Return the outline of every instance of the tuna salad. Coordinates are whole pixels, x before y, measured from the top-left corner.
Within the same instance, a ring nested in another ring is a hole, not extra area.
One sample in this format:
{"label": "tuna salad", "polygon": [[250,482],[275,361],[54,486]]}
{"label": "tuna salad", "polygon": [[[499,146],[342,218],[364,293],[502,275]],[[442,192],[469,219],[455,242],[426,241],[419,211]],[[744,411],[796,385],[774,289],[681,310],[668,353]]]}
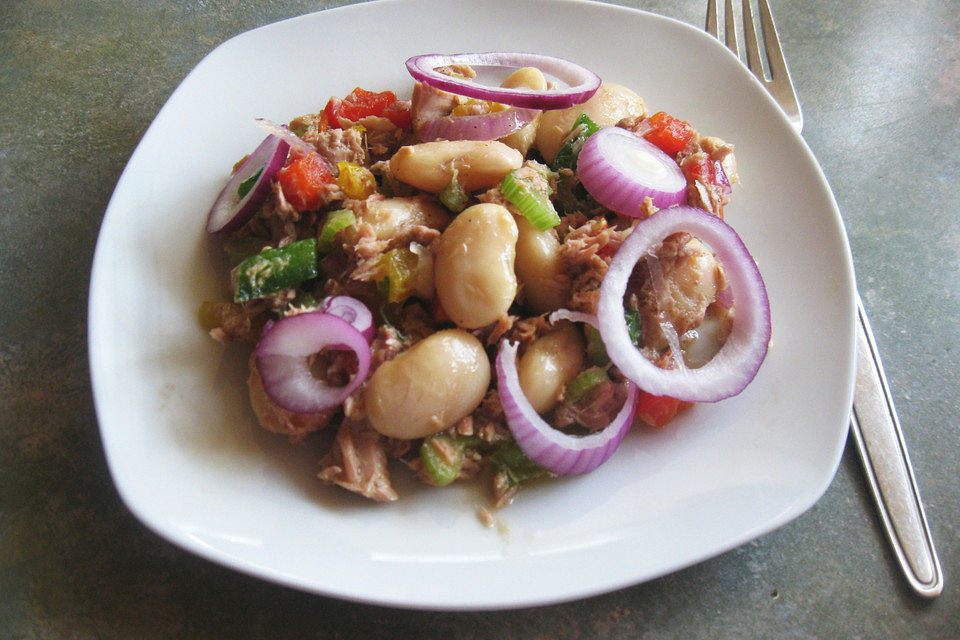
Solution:
{"label": "tuna salad", "polygon": [[262,428],[317,451],[319,480],[383,503],[399,499],[391,476],[408,472],[435,488],[472,480],[488,484],[493,507],[507,505],[526,482],[591,472],[611,457],[630,429],[661,428],[696,402],[717,402],[739,393],[751,382],[765,357],[770,336],[769,304],[756,263],[723,216],[738,178],[733,146],[664,111],[651,112],[638,94],[571,61],[529,53],[420,55],[405,62],[413,83],[394,92],[356,89],[284,124],[258,119],[268,136],[238,163],[209,213],[207,230],[225,250],[232,266],[226,299],[201,304],[200,321],[217,342],[249,344],[248,398]]}

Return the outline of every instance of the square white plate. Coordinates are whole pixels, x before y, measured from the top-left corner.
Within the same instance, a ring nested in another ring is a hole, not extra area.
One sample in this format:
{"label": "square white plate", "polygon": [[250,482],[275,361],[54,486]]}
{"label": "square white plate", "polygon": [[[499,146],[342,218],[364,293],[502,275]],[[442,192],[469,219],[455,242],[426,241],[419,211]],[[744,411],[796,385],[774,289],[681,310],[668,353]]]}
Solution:
{"label": "square white plate", "polygon": [[[814,157],[763,89],[722,45],[691,26],[651,14],[605,4],[543,0],[384,0],[303,16],[240,34],[216,48],[190,74],[163,107],[129,161],[105,214],[94,262],[89,307],[89,346],[96,407],[111,474],[125,503],[150,529],[186,549],[241,571],[317,593],[370,602],[419,608],[460,609],[529,606],[582,597],[637,583],[719,554],[791,520],[819,499],[834,475],[845,439],[852,392],[854,317],[852,265],[837,206]],[[226,296],[204,230],[206,213],[236,159],[253,149],[265,134],[252,123],[255,116],[280,121],[321,109],[330,95],[345,95],[356,86],[408,95],[413,83],[404,69],[405,59],[423,52],[526,50],[566,57],[638,92],[652,111],[665,110],[692,122],[700,131],[736,143],[742,179],[726,218],[740,233],[761,267],[771,300],[774,336],[767,360],[746,392],[722,403],[699,405],[662,431],[630,434],[611,461],[586,477],[549,483],[521,492],[518,501],[500,514],[500,527],[485,528],[477,522],[478,493],[468,486],[435,490],[406,480],[398,469],[399,503],[375,505],[315,480],[320,451],[315,443],[296,448],[256,427],[244,390],[246,352],[210,341],[196,319],[200,302]]]}

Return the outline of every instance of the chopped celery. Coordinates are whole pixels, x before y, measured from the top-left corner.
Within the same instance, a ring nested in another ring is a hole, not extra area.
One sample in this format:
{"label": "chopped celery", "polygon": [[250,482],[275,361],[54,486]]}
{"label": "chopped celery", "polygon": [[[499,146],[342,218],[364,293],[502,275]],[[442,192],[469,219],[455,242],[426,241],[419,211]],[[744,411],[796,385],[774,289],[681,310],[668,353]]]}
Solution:
{"label": "chopped celery", "polygon": [[501,193],[522,215],[528,219],[535,228],[541,231],[551,228],[559,224],[560,219],[549,197],[549,193],[538,187],[530,180],[517,173],[515,169],[505,176],[501,183]]}
{"label": "chopped celery", "polygon": [[236,290],[234,300],[240,302],[262,297],[293,286],[318,275],[316,241],[312,237],[278,248],[267,249],[246,259],[238,266]]}
{"label": "chopped celery", "polygon": [[465,444],[463,439],[456,439],[444,434],[437,434],[424,439],[420,449],[420,457],[423,464],[423,469],[430,481],[438,486],[446,486],[458,478],[462,467]]}
{"label": "chopped celery", "polygon": [[455,168],[450,183],[440,192],[439,197],[440,202],[449,210],[454,213],[459,213],[465,208],[469,199],[469,194],[458,180],[458,173]]}
{"label": "chopped celery", "polygon": [[371,171],[365,167],[351,162],[342,161],[337,163],[339,172],[336,181],[347,197],[355,199],[365,199],[377,191],[376,179]]}
{"label": "chopped celery", "polygon": [[583,398],[599,385],[609,380],[609,378],[605,370],[599,367],[595,366],[587,369],[581,372],[571,381],[566,386],[566,390],[565,400],[571,403],[575,403]]}
{"label": "chopped celery", "polygon": [[238,197],[241,199],[245,197],[256,183],[265,168],[261,167],[258,171],[245,180],[241,182],[238,188]]}
{"label": "chopped celery", "polygon": [[585,335],[587,339],[587,355],[594,364],[600,366],[605,366],[611,362],[599,332],[597,329],[589,325],[585,325]]}
{"label": "chopped celery", "polygon": [[318,249],[323,252],[328,253],[336,248],[335,239],[338,232],[348,227],[355,225],[356,221],[354,214],[350,209],[340,209],[328,213],[319,234],[318,243]]}
{"label": "chopped celery", "polygon": [[544,477],[548,477],[550,473],[529,459],[516,442],[512,441],[500,447],[489,459],[498,471],[504,473],[510,484],[517,484],[529,480]]}
{"label": "chopped celery", "polygon": [[576,169],[578,156],[585,140],[594,133],[600,129],[586,114],[581,113],[571,130],[566,137],[551,166],[554,171],[558,171],[563,168]]}

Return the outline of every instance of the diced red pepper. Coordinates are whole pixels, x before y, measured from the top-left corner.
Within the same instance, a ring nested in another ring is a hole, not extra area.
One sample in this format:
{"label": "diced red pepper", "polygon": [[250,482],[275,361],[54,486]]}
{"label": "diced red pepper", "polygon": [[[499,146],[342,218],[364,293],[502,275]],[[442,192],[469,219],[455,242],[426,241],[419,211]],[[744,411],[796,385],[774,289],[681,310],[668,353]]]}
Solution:
{"label": "diced red pepper", "polygon": [[676,415],[682,404],[680,400],[669,396],[657,396],[641,390],[636,403],[637,408],[636,417],[640,418],[644,423],[654,427],[661,427],[665,425]]}
{"label": "diced red pepper", "polygon": [[669,155],[674,156],[685,148],[697,136],[696,131],[687,121],[682,121],[667,113],[662,111],[654,114],[648,118],[645,124],[651,128],[642,136]]}
{"label": "diced red pepper", "polygon": [[708,185],[713,185],[717,184],[716,164],[706,153],[698,153],[689,156],[683,159],[680,166],[685,175],[689,181],[698,181]]}
{"label": "diced red pepper", "polygon": [[335,179],[320,156],[316,153],[310,153],[296,157],[292,157],[278,173],[277,177],[285,197],[290,204],[299,211],[306,211],[316,209],[321,205],[321,191],[324,185],[334,183]]}
{"label": "diced red pepper", "polygon": [[332,97],[328,102],[324,110],[327,120],[332,127],[339,128],[341,120],[356,122],[365,117],[382,115],[385,109],[397,102],[395,94],[390,91],[376,93],[357,87],[349,94],[343,98]]}
{"label": "diced red pepper", "polygon": [[381,115],[389,120],[397,127],[404,130],[409,129],[412,125],[412,117],[409,103],[397,101],[385,109]]}

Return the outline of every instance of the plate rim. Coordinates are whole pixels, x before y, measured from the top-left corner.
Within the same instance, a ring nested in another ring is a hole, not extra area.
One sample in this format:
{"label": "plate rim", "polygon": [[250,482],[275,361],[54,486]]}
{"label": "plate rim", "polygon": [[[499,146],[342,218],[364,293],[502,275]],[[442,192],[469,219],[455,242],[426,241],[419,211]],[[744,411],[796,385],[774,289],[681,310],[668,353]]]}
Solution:
{"label": "plate rim", "polygon": [[[100,345],[103,284],[105,229],[109,232],[112,221],[120,214],[113,214],[117,192],[128,176],[141,148],[160,117],[176,99],[181,88],[197,70],[221,50],[253,33],[278,28],[288,23],[309,19],[321,14],[367,11],[376,6],[426,4],[431,0],[372,0],[290,17],[235,34],[210,50],[179,83],[158,111],[136,145],[119,178],[106,208],[96,243],[88,293],[87,343],[94,409],[110,475],[124,505],[150,530],[162,538],[202,558],[255,577],[302,590],[355,602],[427,610],[484,610],[542,606],[598,595],[657,578],[715,557],[782,526],[808,511],[824,494],[836,475],[846,439],[847,429],[838,430],[828,466],[833,470],[808,492],[808,501],[760,527],[733,537],[725,544],[638,579],[626,579],[585,590],[573,590],[544,597],[471,603],[466,601],[426,602],[411,598],[371,597],[345,589],[338,589],[336,582],[320,587],[308,580],[231,555],[228,551],[203,544],[178,528],[172,528],[133,495],[118,470],[117,453],[108,446],[108,437],[104,430],[108,409],[103,405],[104,383],[100,373],[104,368],[105,351]],[[818,163],[804,140],[797,135],[816,170],[816,175],[833,206],[833,217],[841,235],[844,268],[839,286],[850,290],[846,314],[847,340],[845,394],[852,404],[854,378],[855,284],[853,264],[849,240],[834,196]],[[661,20],[687,29],[692,37],[711,37],[695,27],[673,18],[643,10],[587,0],[520,0],[525,4],[588,5],[604,10],[644,15],[647,19]],[[717,50],[733,55],[717,41]],[[781,113],[783,122],[789,124],[785,115]],[[751,74],[750,79],[760,86]]]}

